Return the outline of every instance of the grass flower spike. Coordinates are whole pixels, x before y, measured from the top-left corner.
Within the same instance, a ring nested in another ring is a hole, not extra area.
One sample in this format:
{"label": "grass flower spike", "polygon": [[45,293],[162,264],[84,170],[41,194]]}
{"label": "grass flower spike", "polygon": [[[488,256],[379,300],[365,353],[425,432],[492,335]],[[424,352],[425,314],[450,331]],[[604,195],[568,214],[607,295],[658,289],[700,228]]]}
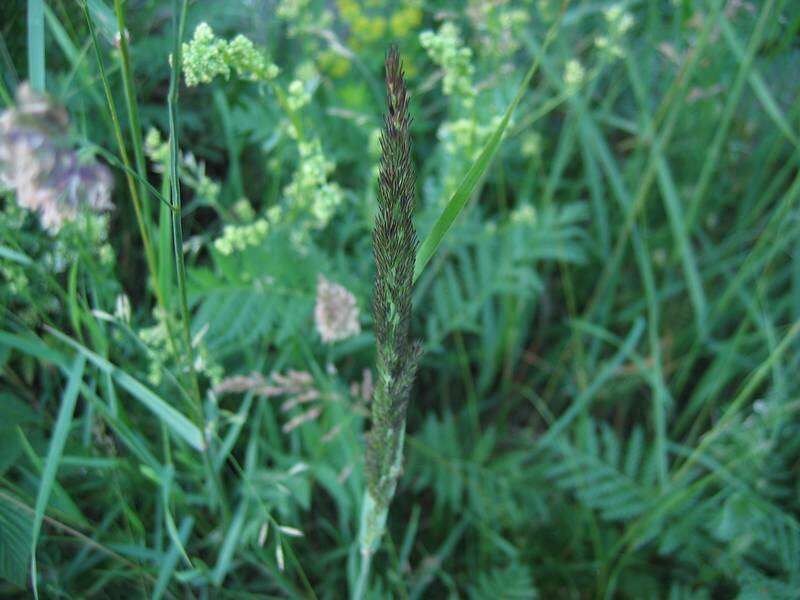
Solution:
{"label": "grass flower spike", "polygon": [[367,486],[362,507],[359,545],[362,562],[359,580],[354,597],[361,598],[365,592],[370,560],[382,536],[388,511],[401,470],[407,405],[420,353],[420,346],[409,338],[413,275],[418,241],[412,220],[414,204],[415,177],[410,155],[408,96],[398,51],[393,46],[386,58],[387,111],[381,138],[381,157],[379,179],[379,203],[373,235],[373,249],[376,266],[376,280],[373,305],[377,351],[377,377],[372,405],[372,428],[367,439],[366,462]]}

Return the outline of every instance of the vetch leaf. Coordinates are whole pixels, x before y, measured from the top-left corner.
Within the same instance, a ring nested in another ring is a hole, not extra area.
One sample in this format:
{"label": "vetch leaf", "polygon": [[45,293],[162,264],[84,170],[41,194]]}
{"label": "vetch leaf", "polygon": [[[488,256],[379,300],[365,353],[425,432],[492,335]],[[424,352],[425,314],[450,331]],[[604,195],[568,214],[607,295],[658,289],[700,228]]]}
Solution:
{"label": "vetch leaf", "polygon": [[25,587],[26,570],[29,558],[30,546],[31,517],[29,513],[19,510],[19,506],[12,504],[15,499],[7,497],[4,493],[0,493],[0,577],[21,587]]}

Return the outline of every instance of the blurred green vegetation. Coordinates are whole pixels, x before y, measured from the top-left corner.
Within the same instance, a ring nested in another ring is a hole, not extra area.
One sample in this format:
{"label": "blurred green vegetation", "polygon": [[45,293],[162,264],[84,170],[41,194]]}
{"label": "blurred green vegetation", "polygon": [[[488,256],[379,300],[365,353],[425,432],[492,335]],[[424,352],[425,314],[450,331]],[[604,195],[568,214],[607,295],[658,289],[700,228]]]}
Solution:
{"label": "blurred green vegetation", "polygon": [[[382,65],[390,41],[399,44],[411,90],[413,154],[418,173],[417,229],[423,240],[472,163],[481,153],[534,61],[540,62],[488,172],[415,286],[412,331],[425,348],[409,408],[406,460],[381,551],[374,560],[369,598],[800,598],[800,378],[800,173],[798,163],[800,119],[800,5],[792,0],[521,0],[424,3],[418,0],[201,0],[189,2],[183,37],[184,74],[176,98],[169,93],[180,3],[151,0],[10,0],[0,5],[0,301],[0,596],[29,598],[36,580],[39,597],[345,597],[352,587],[374,348],[370,306],[374,271],[371,243],[384,95]],[[334,298],[352,298],[358,312],[336,341],[320,336],[321,281],[336,283]],[[98,198],[83,198],[89,166],[114,170],[113,211],[94,212]],[[44,51],[46,101],[23,103],[31,48]],[[42,32],[26,16],[39,5],[44,13]],[[45,214],[58,216],[59,227],[42,227]],[[171,207],[180,191],[179,220]]]}

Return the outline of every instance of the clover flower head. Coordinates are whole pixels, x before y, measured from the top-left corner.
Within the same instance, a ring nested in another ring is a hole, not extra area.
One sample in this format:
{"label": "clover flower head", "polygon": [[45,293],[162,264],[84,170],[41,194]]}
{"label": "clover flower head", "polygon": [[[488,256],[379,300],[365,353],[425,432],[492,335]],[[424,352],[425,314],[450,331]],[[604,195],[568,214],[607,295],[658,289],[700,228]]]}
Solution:
{"label": "clover flower head", "polygon": [[67,137],[69,122],[66,111],[45,96],[34,91],[26,82],[17,89],[16,105],[0,114],[0,184],[15,191],[18,204],[24,208],[38,214],[43,227],[52,234],[57,233],[65,222],[74,220],[82,210],[104,211],[112,208],[110,197],[114,179],[107,167],[91,159],[86,159],[72,148]]}
{"label": "clover flower head", "polygon": [[316,329],[325,344],[347,339],[360,333],[359,312],[355,296],[344,287],[338,284],[330,282],[324,276],[319,275],[317,285],[317,291],[314,315]]}

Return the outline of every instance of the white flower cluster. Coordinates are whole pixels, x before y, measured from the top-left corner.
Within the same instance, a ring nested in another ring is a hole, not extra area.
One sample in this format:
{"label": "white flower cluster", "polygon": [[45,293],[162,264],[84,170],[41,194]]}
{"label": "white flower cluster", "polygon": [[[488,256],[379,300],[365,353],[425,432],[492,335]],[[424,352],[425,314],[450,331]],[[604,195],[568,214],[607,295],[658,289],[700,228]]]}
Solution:
{"label": "white flower cluster", "polygon": [[621,43],[623,37],[631,28],[635,22],[633,15],[629,12],[625,11],[621,4],[614,4],[607,8],[603,12],[608,29],[607,35],[598,36],[594,41],[596,47],[600,50],[606,52],[612,56],[619,57],[623,55]]}
{"label": "white flower cluster", "polygon": [[320,275],[318,279],[316,303],[314,313],[316,328],[324,343],[329,343],[346,339],[360,333],[359,312],[356,299],[345,287],[327,280],[324,276]]}
{"label": "white flower cluster", "polygon": [[585,69],[579,61],[575,59],[571,59],[566,63],[563,78],[566,92],[570,94],[575,94],[583,84],[586,77],[586,73]]}
{"label": "white flower cluster", "polygon": [[0,114],[0,184],[15,191],[19,205],[38,214],[44,228],[52,234],[57,233],[66,222],[74,220],[82,209],[100,211],[112,209],[110,197],[114,179],[108,168],[92,159],[82,159],[70,145],[67,138],[69,121],[65,110],[44,96],[35,92],[26,82],[17,89],[17,105]]}
{"label": "white flower cluster", "polygon": [[536,209],[529,203],[525,202],[513,210],[510,216],[512,224],[521,224],[532,225],[536,223],[537,217]]}

